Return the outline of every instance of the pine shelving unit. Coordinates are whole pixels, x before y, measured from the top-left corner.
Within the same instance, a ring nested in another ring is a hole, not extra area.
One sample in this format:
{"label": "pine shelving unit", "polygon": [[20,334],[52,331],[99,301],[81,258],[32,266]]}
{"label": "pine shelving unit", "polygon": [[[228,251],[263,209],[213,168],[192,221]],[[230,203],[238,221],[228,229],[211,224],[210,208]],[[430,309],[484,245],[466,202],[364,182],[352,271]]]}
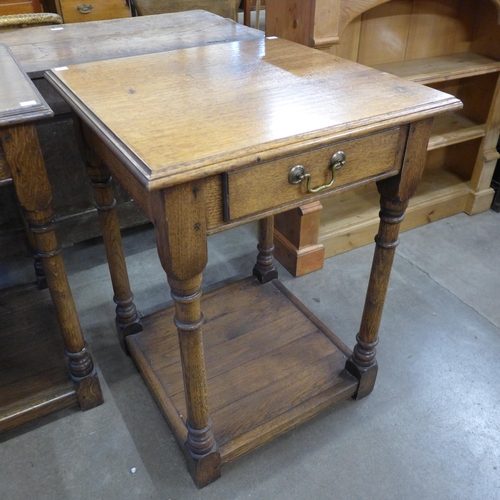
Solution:
{"label": "pine shelving unit", "polygon": [[[496,0],[338,0],[307,0],[299,5],[291,0],[268,0],[266,11],[266,34],[279,36],[312,46],[336,56],[344,57],[389,73],[450,93],[461,99],[464,105],[462,111],[436,118],[429,145],[425,171],[418,193],[411,201],[403,226],[403,231],[461,212],[473,215],[489,209],[495,192],[490,186],[496,162],[500,156],[496,149],[500,125],[500,25],[500,2]],[[325,257],[331,256],[371,242],[376,232],[378,213],[373,207],[378,195],[375,189],[362,188],[354,196],[351,190],[348,197],[338,194],[324,201],[319,231],[319,242],[325,246]]]}

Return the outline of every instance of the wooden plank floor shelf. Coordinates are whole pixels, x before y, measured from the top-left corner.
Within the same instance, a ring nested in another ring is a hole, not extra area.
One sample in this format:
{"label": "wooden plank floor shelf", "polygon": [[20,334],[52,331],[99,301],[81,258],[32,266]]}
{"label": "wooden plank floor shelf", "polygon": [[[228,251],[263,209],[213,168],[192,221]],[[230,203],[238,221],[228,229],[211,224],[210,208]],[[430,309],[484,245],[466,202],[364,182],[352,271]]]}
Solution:
{"label": "wooden plank floor shelf", "polygon": [[[58,330],[59,328],[48,291],[41,291],[33,284],[0,291],[0,319],[2,327],[0,334],[0,432],[16,427],[36,417],[40,417],[62,409],[78,405],[78,401],[75,389],[65,362],[64,346]],[[44,319],[44,327],[40,328],[40,318]]]}
{"label": "wooden plank floor shelf", "polygon": [[[318,413],[335,402],[354,396],[359,381],[345,370],[345,364],[351,352],[340,340],[276,280],[262,286],[254,277],[208,294],[202,300],[204,315],[204,352],[207,374],[208,404],[212,415],[214,436],[218,444],[222,462],[226,463]],[[182,445],[186,440],[186,408],[178,339],[174,321],[174,307],[143,318],[144,331],[127,337],[127,345],[178,439]]]}

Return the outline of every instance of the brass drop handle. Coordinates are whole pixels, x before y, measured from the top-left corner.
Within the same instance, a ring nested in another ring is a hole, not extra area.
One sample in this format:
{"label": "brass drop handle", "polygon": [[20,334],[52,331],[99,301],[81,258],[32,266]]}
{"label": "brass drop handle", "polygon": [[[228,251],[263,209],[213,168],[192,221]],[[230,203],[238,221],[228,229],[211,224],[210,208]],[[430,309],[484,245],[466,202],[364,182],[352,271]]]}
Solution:
{"label": "brass drop handle", "polygon": [[332,170],[332,176],[331,181],[327,184],[313,188],[311,186],[311,174],[307,173],[302,165],[297,165],[291,168],[289,172],[288,179],[289,183],[294,184],[299,184],[307,177],[307,191],[311,193],[316,193],[332,186],[335,180],[336,171],[343,167],[346,162],[346,156],[343,151],[339,151],[331,156],[329,168]]}
{"label": "brass drop handle", "polygon": [[87,14],[91,12],[93,10],[93,6],[90,4],[83,4],[76,7],[76,8],[79,12],[83,14]]}

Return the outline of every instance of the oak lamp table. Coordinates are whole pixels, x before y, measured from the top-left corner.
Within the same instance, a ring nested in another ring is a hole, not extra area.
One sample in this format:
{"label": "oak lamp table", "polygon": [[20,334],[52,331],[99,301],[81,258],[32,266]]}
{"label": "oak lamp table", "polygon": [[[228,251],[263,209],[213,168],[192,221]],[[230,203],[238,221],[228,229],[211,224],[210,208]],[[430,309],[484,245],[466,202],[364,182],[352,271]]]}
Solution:
{"label": "oak lamp table", "polygon": [[[455,97],[284,40],[274,38],[231,42],[50,70],[46,76],[79,117],[91,167],[119,181],[154,223],[160,260],[167,276],[175,306],[142,319],[143,331],[125,335],[125,342],[184,451],[190,473],[199,488],[220,477],[221,466],[308,419],[334,403],[350,397],[361,398],[372,392],[377,370],[375,355],[380,320],[401,220],[421,174],[433,116],[462,106]],[[376,182],[381,195],[380,226],[363,316],[355,347],[352,351],[277,281],[272,254],[273,214],[370,181]],[[207,235],[254,220],[260,220],[259,254],[253,277],[201,296],[202,274],[207,261]],[[112,275],[120,276],[125,263],[111,258]]]}
{"label": "oak lamp table", "polygon": [[[42,292],[31,290],[39,297],[34,298],[24,290],[1,291],[0,366],[0,432],[57,410],[77,405],[84,411],[103,403],[102,392],[92,359],[86,347],[54,229],[51,190],[40,149],[34,121],[54,116],[52,111],[12,55],[6,45],[0,44],[0,68],[2,76],[0,87],[0,186],[12,182],[29,227],[37,254],[42,260],[47,282],[64,346],[56,342],[50,316],[40,297]],[[35,332],[35,324],[31,319],[37,315],[39,330]],[[69,370],[65,367],[63,351]]]}

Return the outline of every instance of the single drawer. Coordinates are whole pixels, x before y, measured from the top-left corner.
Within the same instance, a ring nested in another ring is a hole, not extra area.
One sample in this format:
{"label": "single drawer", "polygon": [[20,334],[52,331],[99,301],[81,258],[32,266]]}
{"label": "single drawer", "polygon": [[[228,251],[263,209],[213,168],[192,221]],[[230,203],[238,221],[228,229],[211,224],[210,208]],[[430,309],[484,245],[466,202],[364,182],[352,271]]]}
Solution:
{"label": "single drawer", "polygon": [[[398,127],[350,140],[342,141],[329,146],[318,148],[302,153],[229,172],[224,197],[224,217],[226,222],[289,204],[301,202],[354,185],[395,175],[400,170],[406,135],[406,128],[402,130]],[[345,154],[345,164],[335,172],[335,180],[331,186],[316,193],[309,193],[307,187],[307,178],[296,184],[289,183],[289,170],[300,164],[306,173],[311,175],[310,184],[313,189],[330,183],[332,179],[331,159],[334,154],[341,151]]]}
{"label": "single drawer", "polygon": [[126,0],[56,0],[56,5],[58,12],[62,17],[65,23],[86,22],[91,21],[130,17],[130,8],[127,4]]}

